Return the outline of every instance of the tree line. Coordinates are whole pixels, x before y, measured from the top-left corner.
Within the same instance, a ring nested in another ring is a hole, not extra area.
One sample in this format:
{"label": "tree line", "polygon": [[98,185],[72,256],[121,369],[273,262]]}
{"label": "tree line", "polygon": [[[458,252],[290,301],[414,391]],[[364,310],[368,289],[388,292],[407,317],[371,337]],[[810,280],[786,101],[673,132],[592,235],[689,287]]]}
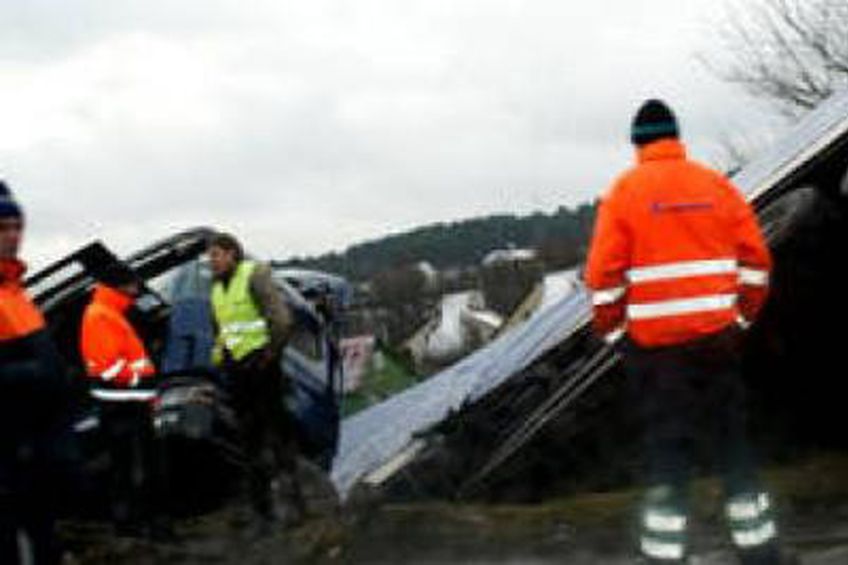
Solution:
{"label": "tree line", "polygon": [[535,248],[548,268],[570,267],[582,260],[592,228],[595,211],[595,204],[584,204],[574,208],[562,207],[551,213],[538,212],[528,215],[501,214],[448,223],[438,223],[354,245],[342,252],[334,252],[314,257],[294,258],[286,262],[286,266],[335,272],[355,281],[367,280],[382,272],[425,260],[440,270],[478,265],[490,250],[513,246]]}

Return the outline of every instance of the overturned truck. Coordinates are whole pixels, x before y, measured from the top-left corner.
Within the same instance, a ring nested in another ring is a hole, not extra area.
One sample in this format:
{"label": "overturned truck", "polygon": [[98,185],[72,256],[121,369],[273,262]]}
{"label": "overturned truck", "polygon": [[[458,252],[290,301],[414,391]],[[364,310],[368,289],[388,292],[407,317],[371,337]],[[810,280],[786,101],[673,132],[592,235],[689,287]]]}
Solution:
{"label": "overturned truck", "polygon": [[[587,291],[581,287],[461,362],[421,384],[343,422],[339,449],[332,475],[339,491],[349,497],[375,492],[390,498],[431,497],[479,497],[491,500],[534,500],[548,495],[587,489],[612,489],[634,483],[639,474],[639,430],[616,350],[592,338],[589,327],[591,308]],[[844,433],[844,405],[840,326],[848,311],[848,295],[841,287],[841,261],[848,238],[848,95],[846,91],[831,98],[810,114],[779,143],[733,178],[757,211],[775,258],[770,297],[764,313],[746,337],[744,375],[749,394],[752,430],[763,460],[784,462],[815,450],[848,448],[848,437]],[[710,453],[703,453],[704,472]]]}

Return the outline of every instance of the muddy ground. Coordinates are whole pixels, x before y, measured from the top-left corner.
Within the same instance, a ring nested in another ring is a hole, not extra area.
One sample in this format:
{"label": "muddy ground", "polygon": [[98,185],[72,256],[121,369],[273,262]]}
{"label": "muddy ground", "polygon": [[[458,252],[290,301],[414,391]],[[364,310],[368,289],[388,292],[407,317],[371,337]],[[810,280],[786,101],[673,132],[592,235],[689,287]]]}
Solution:
{"label": "muddy ground", "polygon": [[[636,491],[588,494],[536,505],[495,505],[434,502],[401,505],[360,503],[339,513],[328,500],[312,495],[311,506],[315,513],[305,526],[290,532],[282,531],[257,539],[247,534],[247,509],[237,505],[204,517],[177,523],[177,542],[157,543],[135,539],[116,539],[103,524],[65,524],[64,529],[72,546],[75,562],[87,564],[233,564],[244,565],[282,563],[531,563],[617,564],[632,563],[633,511],[639,496]],[[803,564],[848,564],[848,455],[822,455],[795,466],[770,470],[765,476],[777,499],[784,545],[799,556]],[[697,481],[694,489],[695,511],[693,543],[699,564],[735,563],[732,552],[721,526],[718,484],[712,480]]]}

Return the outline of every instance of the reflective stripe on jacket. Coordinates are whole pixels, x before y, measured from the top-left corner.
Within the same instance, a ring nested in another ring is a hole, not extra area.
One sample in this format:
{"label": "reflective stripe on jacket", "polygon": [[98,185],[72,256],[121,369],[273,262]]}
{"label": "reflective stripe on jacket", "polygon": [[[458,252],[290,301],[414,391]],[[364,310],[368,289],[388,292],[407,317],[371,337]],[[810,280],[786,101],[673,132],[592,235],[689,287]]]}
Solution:
{"label": "reflective stripe on jacket", "polygon": [[609,340],[617,339],[626,333],[640,346],[653,347],[684,343],[719,331],[733,323],[748,324],[755,319],[766,298],[771,258],[753,211],[730,181],[718,173],[687,160],[684,146],[676,139],[663,139],[640,148],[638,165],[619,179],[601,202],[586,268],[586,282],[593,295],[595,329]]}
{"label": "reflective stripe on jacket", "polygon": [[257,267],[256,262],[242,260],[226,285],[221,281],[216,281],[212,288],[211,301],[219,333],[213,353],[215,363],[220,365],[223,355],[223,349],[227,350],[235,361],[242,360],[251,353],[264,347],[270,342],[270,333],[268,325],[250,291],[250,280]]}
{"label": "reflective stripe on jacket", "polygon": [[107,383],[111,386],[121,389],[138,387],[145,380],[151,380],[155,372],[155,368],[147,353],[143,343],[127,319],[125,314],[133,302],[133,298],[117,290],[104,285],[98,285],[95,289],[92,300],[84,312],[81,331],[81,353],[86,366],[88,376],[96,382]]}

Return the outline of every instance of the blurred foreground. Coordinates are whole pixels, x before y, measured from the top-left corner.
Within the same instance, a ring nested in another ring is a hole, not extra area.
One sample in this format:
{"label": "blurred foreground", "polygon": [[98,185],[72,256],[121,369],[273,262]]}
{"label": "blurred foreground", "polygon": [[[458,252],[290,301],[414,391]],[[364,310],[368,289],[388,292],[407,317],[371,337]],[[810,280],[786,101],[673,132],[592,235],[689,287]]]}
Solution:
{"label": "blurred foreground", "polygon": [[[284,562],[295,563],[602,563],[633,563],[631,520],[638,494],[634,491],[582,495],[535,505],[494,505],[431,503],[380,506],[374,502],[354,502],[340,513],[315,479],[308,486],[312,519],[301,529],[257,539],[246,534],[246,510],[236,505],[206,517],[177,524],[178,541],[172,544],[113,538],[110,529],[93,524],[66,526],[77,562],[88,564],[124,563],[136,565],[213,563],[246,565]],[[766,479],[778,497],[781,526],[786,546],[798,554],[803,564],[843,564],[848,562],[848,455],[820,455],[794,466],[768,471]],[[705,480],[696,482],[694,542],[698,564],[735,563],[733,555],[721,525],[717,481]]]}

